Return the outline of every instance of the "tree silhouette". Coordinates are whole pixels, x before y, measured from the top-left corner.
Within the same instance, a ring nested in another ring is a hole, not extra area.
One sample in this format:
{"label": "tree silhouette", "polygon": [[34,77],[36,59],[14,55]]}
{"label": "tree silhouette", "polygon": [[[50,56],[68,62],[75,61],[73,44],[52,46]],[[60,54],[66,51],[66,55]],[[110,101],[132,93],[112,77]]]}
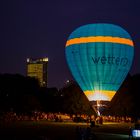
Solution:
{"label": "tree silhouette", "polygon": [[90,103],[78,85],[74,82],[72,82],[62,89],[61,90],[61,94],[63,97],[63,111],[71,114],[83,114],[92,115],[96,115],[96,114],[93,108],[92,108]]}
{"label": "tree silhouette", "polygon": [[[16,75],[10,74],[2,74],[4,75],[0,75],[0,110],[7,111],[13,110],[14,111],[22,112],[29,111],[30,108],[30,111],[38,107],[36,105],[40,103],[37,103],[37,95],[39,91],[39,87],[40,88],[37,80],[33,78],[27,77],[21,76],[23,75],[15,74]],[[31,101],[32,103],[32,108],[31,105]],[[26,107],[27,105],[29,107]],[[33,101],[34,99],[34,103]],[[25,109],[26,108],[26,111]]]}
{"label": "tree silhouette", "polygon": [[140,91],[139,85],[140,81],[140,74],[137,74],[133,76],[128,75],[127,77],[120,88],[115,95],[110,103],[109,108],[106,110],[104,112],[105,115],[109,115],[110,113],[110,115],[123,116],[130,116],[135,119],[135,118],[140,117],[139,111],[140,101],[139,103]]}

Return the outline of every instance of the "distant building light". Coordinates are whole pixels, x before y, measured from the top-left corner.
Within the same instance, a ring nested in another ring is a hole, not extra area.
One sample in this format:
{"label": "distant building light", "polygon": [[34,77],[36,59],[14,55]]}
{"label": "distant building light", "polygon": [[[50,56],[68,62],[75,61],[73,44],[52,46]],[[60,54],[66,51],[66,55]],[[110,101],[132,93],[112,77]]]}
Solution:
{"label": "distant building light", "polygon": [[48,58],[43,58],[44,63],[45,62],[48,62]]}
{"label": "distant building light", "polygon": [[27,62],[30,62],[30,58],[27,58]]}
{"label": "distant building light", "polygon": [[69,83],[71,81],[67,80],[66,83]]}
{"label": "distant building light", "polygon": [[38,80],[40,84],[40,86],[45,87],[47,87],[48,82],[47,78],[48,80],[48,69],[47,71],[48,65],[47,67],[48,63],[48,58],[46,57],[37,59],[27,58],[27,76],[33,77],[37,79],[38,79]]}

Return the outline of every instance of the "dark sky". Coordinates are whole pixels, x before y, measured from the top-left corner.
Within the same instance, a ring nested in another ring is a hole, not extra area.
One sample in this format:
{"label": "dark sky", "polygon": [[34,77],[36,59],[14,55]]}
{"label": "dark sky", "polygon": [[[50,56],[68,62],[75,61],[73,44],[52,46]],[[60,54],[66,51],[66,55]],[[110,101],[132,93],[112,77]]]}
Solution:
{"label": "dark sky", "polygon": [[36,58],[48,56],[49,60],[48,68],[49,80],[49,87],[55,87],[59,88],[62,87],[67,79],[72,79],[72,77],[67,66],[64,53],[66,40],[71,32],[78,27],[85,24],[102,22],[103,23],[111,23],[119,25],[129,32],[135,44],[135,54],[134,61],[133,65],[131,69],[131,74],[135,74],[140,72],[140,32],[140,0],[55,0],[57,1],[49,0],[1,0],[0,7],[0,69],[0,73],[18,73],[26,76],[26,58],[29,57]]}

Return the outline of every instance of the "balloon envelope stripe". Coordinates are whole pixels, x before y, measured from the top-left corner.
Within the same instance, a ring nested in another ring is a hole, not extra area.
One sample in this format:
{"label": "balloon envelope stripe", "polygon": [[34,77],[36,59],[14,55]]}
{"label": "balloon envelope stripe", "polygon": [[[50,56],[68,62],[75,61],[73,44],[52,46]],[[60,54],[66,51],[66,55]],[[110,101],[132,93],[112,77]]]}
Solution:
{"label": "balloon envelope stripe", "polygon": [[132,41],[132,40],[125,38],[116,37],[106,36],[95,36],[97,37],[93,36],[95,37],[84,37],[71,39],[67,41],[66,46],[67,47],[74,44],[88,43],[99,42],[104,42],[117,43],[122,44],[129,45],[133,47],[134,45]]}

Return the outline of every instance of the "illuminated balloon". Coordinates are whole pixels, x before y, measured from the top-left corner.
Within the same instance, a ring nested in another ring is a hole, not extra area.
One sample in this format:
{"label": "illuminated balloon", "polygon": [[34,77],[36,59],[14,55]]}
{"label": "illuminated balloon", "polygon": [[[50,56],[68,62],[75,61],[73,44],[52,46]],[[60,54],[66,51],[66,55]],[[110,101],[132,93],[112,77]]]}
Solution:
{"label": "illuminated balloon", "polygon": [[129,34],[125,30],[118,26],[111,24],[107,24],[100,23],[96,24],[90,24],[82,26],[73,31],[67,40],[65,49],[66,59],[73,76],[87,97],[90,101],[95,100],[99,100],[110,101],[113,97],[117,91],[127,75],[132,64],[133,57],[134,53],[134,47],[133,42]]}

